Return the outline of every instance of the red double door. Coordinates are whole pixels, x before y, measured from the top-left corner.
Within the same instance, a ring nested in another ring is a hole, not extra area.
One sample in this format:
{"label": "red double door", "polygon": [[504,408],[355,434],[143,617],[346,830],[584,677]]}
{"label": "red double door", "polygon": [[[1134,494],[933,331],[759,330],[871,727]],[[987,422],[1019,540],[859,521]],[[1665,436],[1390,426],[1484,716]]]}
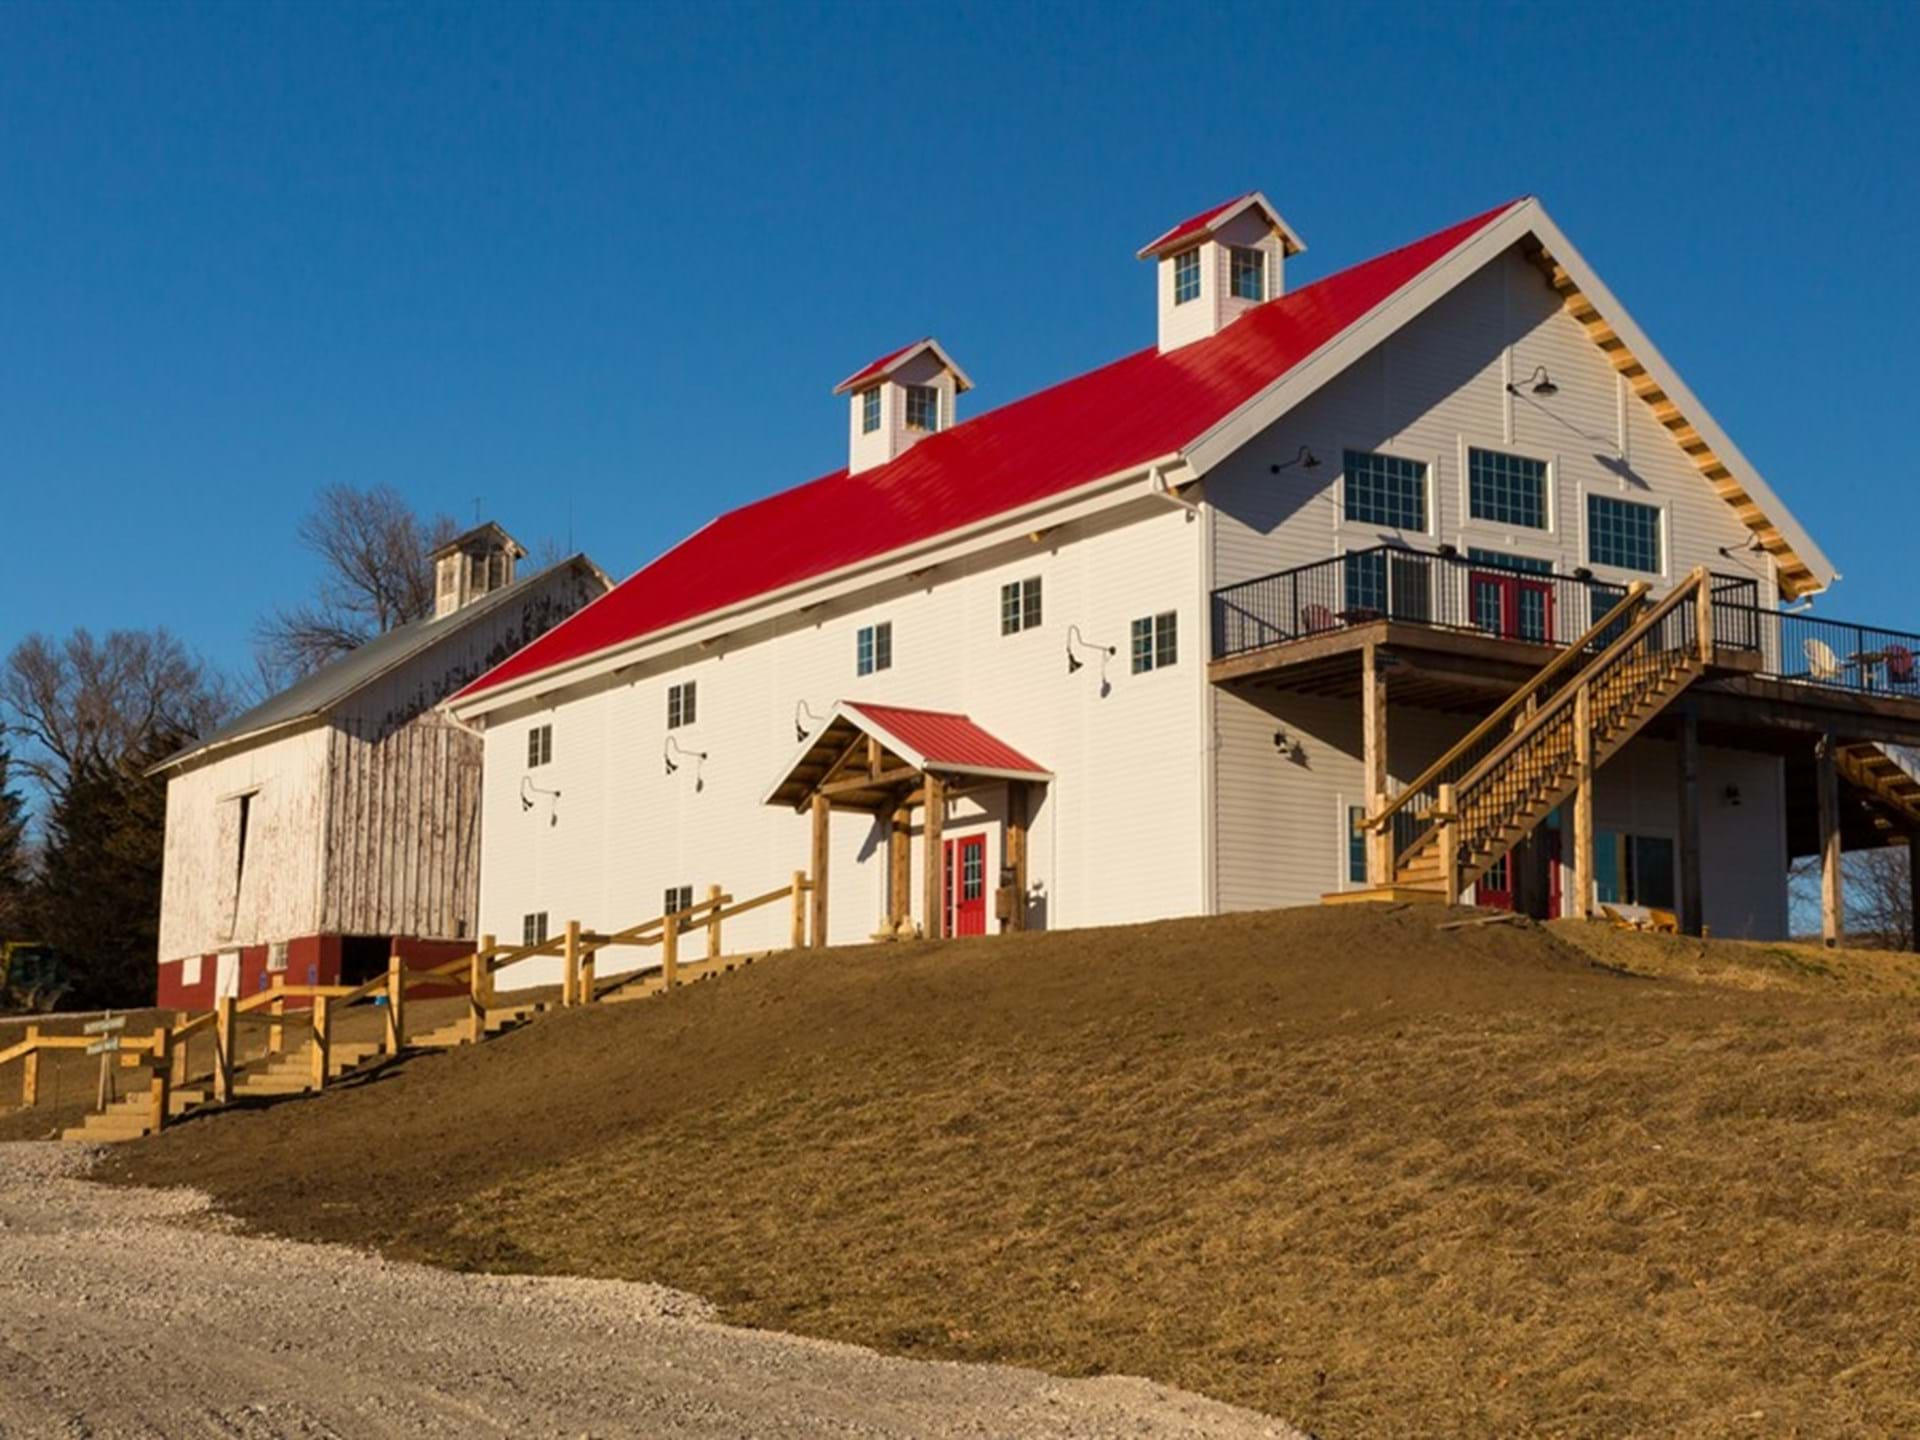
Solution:
{"label": "red double door", "polygon": [[[1474,902],[1480,906],[1512,911],[1516,902],[1514,854],[1510,852],[1499,860],[1475,885]],[[1560,831],[1556,828],[1543,828],[1535,832],[1537,837],[1543,838],[1548,850],[1548,918],[1560,918],[1563,912]]]}
{"label": "red double door", "polygon": [[986,836],[973,834],[945,841],[944,920],[943,935],[953,937],[985,934],[987,914],[986,889]]}
{"label": "red double door", "polygon": [[1501,638],[1539,643],[1550,642],[1554,637],[1553,588],[1550,581],[1504,571],[1473,571],[1470,577],[1472,610],[1475,624],[1484,632]]}

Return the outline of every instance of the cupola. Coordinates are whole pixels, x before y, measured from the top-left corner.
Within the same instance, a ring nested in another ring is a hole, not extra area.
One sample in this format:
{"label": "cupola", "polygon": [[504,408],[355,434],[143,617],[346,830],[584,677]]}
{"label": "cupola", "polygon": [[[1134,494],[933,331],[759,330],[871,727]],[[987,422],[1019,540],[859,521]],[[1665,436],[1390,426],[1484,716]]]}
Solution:
{"label": "cupola", "polygon": [[435,565],[435,617],[443,617],[484,596],[514,584],[517,560],[526,556],[526,550],[499,525],[489,521],[450,540],[430,553]]}
{"label": "cupola", "polygon": [[1251,192],[1172,227],[1139,251],[1139,258],[1155,260],[1158,301],[1158,349],[1163,353],[1219,332],[1248,309],[1284,294],[1285,258],[1305,251],[1304,243],[1259,192]]}
{"label": "cupola", "polygon": [[957,396],[972,388],[972,382],[934,339],[926,338],[875,360],[841,382],[832,393],[850,396],[849,472],[856,473],[890,461],[919,440],[955,424]]}

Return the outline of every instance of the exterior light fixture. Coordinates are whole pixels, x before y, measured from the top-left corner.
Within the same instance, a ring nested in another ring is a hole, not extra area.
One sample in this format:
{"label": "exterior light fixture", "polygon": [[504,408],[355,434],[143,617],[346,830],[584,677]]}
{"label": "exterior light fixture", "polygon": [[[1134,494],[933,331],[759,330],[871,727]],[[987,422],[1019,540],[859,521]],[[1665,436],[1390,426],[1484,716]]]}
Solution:
{"label": "exterior light fixture", "polygon": [[557,802],[561,797],[561,791],[557,789],[547,789],[534,784],[530,776],[523,776],[520,796],[523,813],[530,811],[535,807],[534,795],[543,796],[550,799],[550,825],[557,826]]}
{"label": "exterior light fixture", "polygon": [[688,750],[681,746],[675,737],[668,735],[663,746],[663,757],[666,775],[671,776],[680,768],[674,757],[693,758],[696,762],[696,774],[695,789],[697,793],[704,789],[704,778],[699,769],[709,757],[708,752]]}
{"label": "exterior light fixture", "polygon": [[1322,461],[1304,444],[1299,447],[1295,456],[1286,461],[1270,465],[1270,473],[1277,475],[1289,468],[1298,466],[1306,470],[1318,469]]}
{"label": "exterior light fixture", "polygon": [[[1552,381],[1543,365],[1536,367],[1530,376],[1519,384],[1529,385],[1533,395],[1541,397],[1549,397],[1558,393],[1559,387]],[[1509,381],[1506,387],[1509,392],[1516,395],[1520,394],[1520,385]]]}
{"label": "exterior light fixture", "polygon": [[810,735],[809,725],[818,726],[822,721],[822,717],[815,715],[803,699],[796,703],[794,725],[797,743],[806,741]]}
{"label": "exterior light fixture", "polygon": [[1449,542],[1439,544],[1436,552],[1442,559],[1455,559],[1459,553],[1457,547]]}
{"label": "exterior light fixture", "polygon": [[1736,808],[1742,806],[1743,798],[1739,785],[1730,783],[1725,788],[1723,795],[1726,804],[1730,807]]}
{"label": "exterior light fixture", "polygon": [[1083,667],[1083,662],[1075,655],[1076,648],[1093,649],[1104,657],[1111,657],[1117,653],[1117,646],[1101,646],[1085,640],[1077,625],[1070,625],[1067,640],[1067,666],[1069,675],[1075,673]]}
{"label": "exterior light fixture", "polygon": [[1587,582],[1593,580],[1593,572],[1587,566],[1580,566],[1572,571],[1571,578],[1581,582]]}

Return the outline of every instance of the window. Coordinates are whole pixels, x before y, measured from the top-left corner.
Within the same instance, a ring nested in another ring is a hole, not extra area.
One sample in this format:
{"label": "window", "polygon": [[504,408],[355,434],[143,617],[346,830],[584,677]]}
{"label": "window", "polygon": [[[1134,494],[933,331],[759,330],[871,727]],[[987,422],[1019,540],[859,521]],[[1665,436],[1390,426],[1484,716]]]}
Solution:
{"label": "window", "polygon": [[1008,582],[1001,587],[1001,628],[1003,636],[1038,627],[1041,622],[1041,581],[1039,577],[1032,577],[1020,581]]}
{"label": "window", "polygon": [[906,387],[906,423],[908,428],[931,432],[939,430],[939,390],[933,386],[915,385]]}
{"label": "window", "polygon": [[1235,298],[1257,302],[1266,299],[1265,270],[1266,253],[1256,248],[1234,247],[1231,251],[1231,293]]}
{"label": "window", "polygon": [[1405,530],[1424,531],[1427,527],[1426,486],[1427,466],[1422,462],[1372,453],[1347,451],[1344,458],[1346,519],[1353,522],[1382,525]]}
{"label": "window", "polygon": [[1588,558],[1590,563],[1659,574],[1661,570],[1661,512],[1657,507],[1598,494],[1589,494],[1587,508],[1588,532]]}
{"label": "window", "polygon": [[1201,290],[1200,252],[1197,247],[1180,253],[1174,257],[1174,304],[1179,305],[1198,298]]}
{"label": "window", "polygon": [[693,903],[691,884],[665,888],[663,902],[663,914],[675,914],[690,909]]}
{"label": "window", "polygon": [[1349,806],[1347,810],[1347,861],[1348,879],[1351,884],[1365,885],[1368,881],[1366,835],[1358,828],[1366,813],[1363,807]]}
{"label": "window", "polygon": [[1468,560],[1473,564],[1513,570],[1528,574],[1551,575],[1554,570],[1553,562],[1545,559],[1474,547],[1469,547],[1466,552]]}
{"label": "window", "polygon": [[1626,834],[1621,832],[1597,831],[1594,838],[1596,901],[1603,904],[1628,904],[1672,910],[1675,902],[1674,841],[1669,837]]}
{"label": "window", "polygon": [[881,426],[881,394],[880,387],[876,385],[861,392],[861,425],[863,434],[876,432]]}
{"label": "window", "polygon": [[522,944],[528,946],[544,944],[548,937],[548,912],[534,912],[524,915]]}
{"label": "window", "polygon": [[1177,661],[1177,613],[1170,611],[1134,620],[1131,630],[1131,669],[1134,674],[1172,666]]}
{"label": "window", "polygon": [[881,622],[874,625],[861,627],[857,634],[856,659],[856,673],[863,676],[891,668],[891,622]]}
{"label": "window", "polygon": [[1475,448],[1468,449],[1469,515],[1475,519],[1539,529],[1547,529],[1547,464],[1534,459]]}
{"label": "window", "polygon": [[667,698],[667,725],[670,730],[694,723],[696,716],[696,682],[688,681],[670,686]]}
{"label": "window", "polygon": [[552,724],[543,724],[530,729],[528,733],[528,769],[537,768],[550,762],[552,757]]}

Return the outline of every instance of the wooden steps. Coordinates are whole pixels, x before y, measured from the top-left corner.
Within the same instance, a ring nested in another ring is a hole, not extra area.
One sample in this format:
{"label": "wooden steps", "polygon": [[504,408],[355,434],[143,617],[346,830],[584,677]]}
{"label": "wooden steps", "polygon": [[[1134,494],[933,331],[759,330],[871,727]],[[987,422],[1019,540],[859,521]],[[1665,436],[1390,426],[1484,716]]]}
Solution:
{"label": "wooden steps", "polygon": [[116,1143],[141,1137],[153,1132],[152,1118],[153,1106],[150,1095],[144,1093],[116,1100],[104,1110],[87,1116],[81,1125],[63,1130],[61,1140],[89,1143]]}

